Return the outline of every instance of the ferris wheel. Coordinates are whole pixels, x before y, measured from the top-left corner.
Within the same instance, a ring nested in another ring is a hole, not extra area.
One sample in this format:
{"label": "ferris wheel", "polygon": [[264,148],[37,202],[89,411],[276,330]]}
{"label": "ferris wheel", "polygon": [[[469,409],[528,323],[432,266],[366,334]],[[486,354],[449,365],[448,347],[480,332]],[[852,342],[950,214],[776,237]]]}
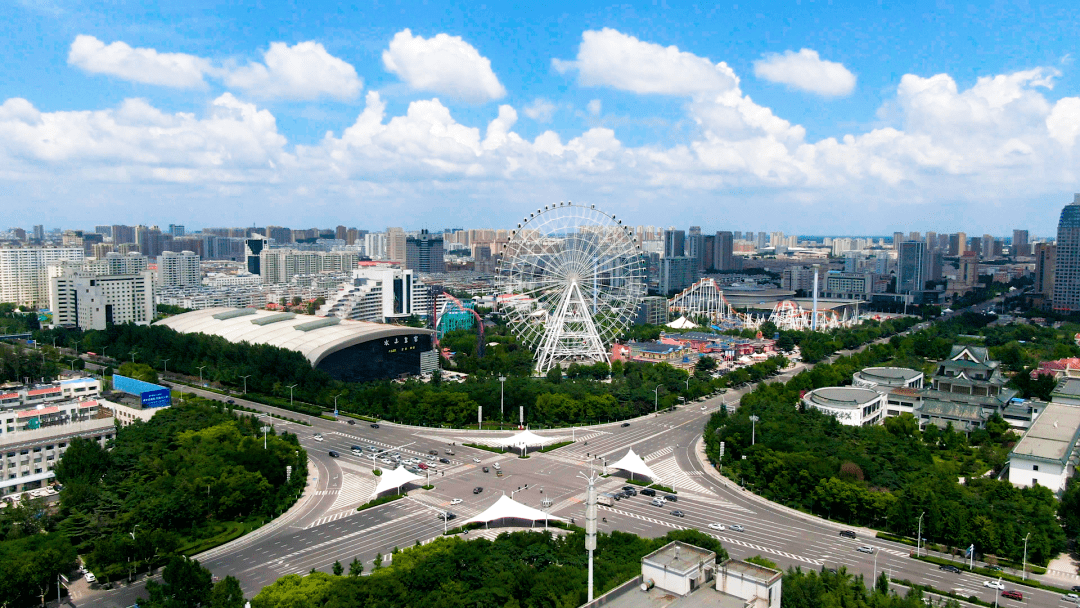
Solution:
{"label": "ferris wheel", "polygon": [[537,372],[543,373],[564,362],[586,362],[609,361],[608,344],[625,329],[646,291],[645,275],[641,251],[632,232],[613,216],[591,206],[575,205],[570,202],[547,206],[530,214],[512,232],[496,272],[499,306],[518,339],[535,353]]}

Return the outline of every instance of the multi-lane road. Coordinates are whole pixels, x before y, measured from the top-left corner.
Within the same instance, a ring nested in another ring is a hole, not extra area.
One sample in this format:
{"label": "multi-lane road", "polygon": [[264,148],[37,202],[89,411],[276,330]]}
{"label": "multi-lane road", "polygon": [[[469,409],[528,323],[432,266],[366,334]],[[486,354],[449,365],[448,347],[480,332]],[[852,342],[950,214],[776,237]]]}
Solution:
{"label": "multi-lane road", "polygon": [[[718,537],[733,558],[761,555],[782,566],[845,568],[870,580],[884,569],[895,579],[906,579],[994,602],[996,591],[984,586],[987,578],[972,574],[952,574],[910,558],[910,546],[878,540],[868,531],[856,529],[857,539],[842,538],[838,533],[850,527],[798,513],[759,498],[720,477],[701,457],[700,434],[707,417],[725,402],[734,408],[742,392],[734,391],[701,403],[688,404],[679,410],[620,423],[538,433],[576,439],[574,444],[526,459],[464,447],[462,443],[496,435],[490,432],[435,429],[381,423],[377,430],[364,422],[333,421],[276,411],[311,423],[311,427],[274,419],[276,429],[296,433],[310,456],[309,486],[300,502],[286,514],[253,533],[197,557],[217,576],[235,575],[249,597],[284,574],[329,571],[335,560],[347,566],[355,557],[370,571],[375,556],[439,536],[446,525],[436,514],[448,508],[462,520],[483,511],[504,493],[527,505],[542,509],[548,498],[552,515],[583,521],[585,486],[578,473],[601,469],[633,448],[664,483],[678,489],[678,503],[655,508],[647,497],[639,495],[601,508],[601,528],[658,537],[673,529],[695,528]],[[376,485],[371,458],[353,456],[352,445],[393,448],[405,456],[427,457],[429,450],[437,450],[452,463],[439,465],[430,479],[433,490],[414,489],[403,499],[360,512],[354,509],[369,500]],[[76,586],[73,603],[81,607],[126,607],[142,593],[142,581],[131,586],[105,591]],[[1006,584],[1023,592],[1023,603],[999,597],[999,605],[1072,606],[1056,593]],[[599,480],[600,492],[619,488],[626,482],[616,475]],[[276,409],[237,398],[239,404],[268,412]],[[872,556],[855,551],[861,544],[875,547]],[[185,387],[186,391],[220,399],[216,394]],[[492,465],[498,462],[505,474],[498,478]],[[1063,585],[1080,584],[1080,579],[1056,581]],[[742,533],[729,530],[732,523],[744,526]],[[725,525],[723,532],[707,527],[716,523]],[[683,511],[685,518],[671,515],[673,509]],[[452,443],[454,455],[445,454]],[[331,449],[341,456],[329,457]]]}

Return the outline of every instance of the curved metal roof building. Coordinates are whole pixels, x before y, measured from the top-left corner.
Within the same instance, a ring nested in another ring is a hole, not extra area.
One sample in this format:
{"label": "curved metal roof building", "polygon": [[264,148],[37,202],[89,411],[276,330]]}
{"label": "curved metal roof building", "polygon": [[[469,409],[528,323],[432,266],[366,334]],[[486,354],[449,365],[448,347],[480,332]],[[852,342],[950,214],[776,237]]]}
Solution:
{"label": "curved metal roof building", "polygon": [[217,336],[234,343],[264,344],[294,351],[304,355],[314,368],[322,369],[337,379],[345,381],[362,381],[432,371],[437,363],[437,356],[432,346],[432,330],[401,326],[244,308],[217,307],[190,312],[163,319],[154,324],[165,326],[181,333],[199,333]]}

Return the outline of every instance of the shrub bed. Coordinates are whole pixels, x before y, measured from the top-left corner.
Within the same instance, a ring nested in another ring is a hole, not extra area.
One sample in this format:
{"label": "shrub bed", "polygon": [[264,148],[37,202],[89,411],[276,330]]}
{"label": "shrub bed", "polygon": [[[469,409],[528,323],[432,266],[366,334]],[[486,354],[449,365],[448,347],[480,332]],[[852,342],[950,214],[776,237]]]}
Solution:
{"label": "shrub bed", "polygon": [[463,446],[466,447],[483,450],[500,454],[506,453],[506,450],[499,448],[478,444],[472,443],[464,443]]}
{"label": "shrub bed", "polygon": [[913,556],[911,558],[934,564],[953,566],[963,571],[971,572],[992,578],[1000,578],[1019,585],[1023,585],[1035,588],[1040,588],[1062,593],[1071,593],[1071,591],[1063,588],[1051,585],[1032,579],[1024,579],[1020,576],[1004,572],[981,567],[969,568],[966,563],[941,558],[934,556]]}
{"label": "shrub bed", "polygon": [[402,493],[404,494],[399,494],[382,497],[376,499],[357,507],[356,511],[360,511],[368,509],[404,498],[408,493]]}

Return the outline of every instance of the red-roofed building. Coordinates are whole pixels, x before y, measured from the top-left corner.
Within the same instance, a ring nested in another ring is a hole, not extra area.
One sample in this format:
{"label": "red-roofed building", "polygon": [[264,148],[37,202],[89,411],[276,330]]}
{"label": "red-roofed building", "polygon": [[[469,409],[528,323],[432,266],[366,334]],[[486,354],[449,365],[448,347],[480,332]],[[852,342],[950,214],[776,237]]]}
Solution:
{"label": "red-roofed building", "polygon": [[1036,379],[1040,376],[1045,375],[1051,376],[1058,380],[1065,377],[1080,377],[1080,358],[1075,357],[1061,359],[1054,361],[1048,361],[1040,362],[1038,369],[1032,371],[1030,374],[1031,379]]}

